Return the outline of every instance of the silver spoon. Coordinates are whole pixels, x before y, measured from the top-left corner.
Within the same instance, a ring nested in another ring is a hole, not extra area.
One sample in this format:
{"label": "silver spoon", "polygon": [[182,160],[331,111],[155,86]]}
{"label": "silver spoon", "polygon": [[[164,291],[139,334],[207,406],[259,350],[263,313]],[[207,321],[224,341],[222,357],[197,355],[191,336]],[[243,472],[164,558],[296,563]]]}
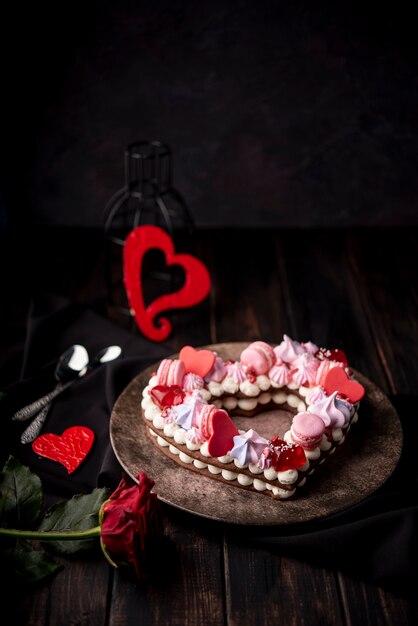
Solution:
{"label": "silver spoon", "polygon": [[101,365],[112,361],[118,358],[122,355],[122,348],[118,345],[112,345],[103,349],[96,354],[87,365],[87,372],[96,369]]}
{"label": "silver spoon", "polygon": [[[96,369],[102,365],[118,358],[122,353],[121,346],[110,346],[100,351],[88,364],[80,373],[79,377],[81,377]],[[39,434],[46,420],[51,404],[50,402],[42,409],[35,418],[23,432],[21,436],[21,442],[23,444],[32,442]]]}
{"label": "silver spoon", "polygon": [[36,401],[26,406],[15,413],[12,418],[13,421],[24,421],[35,415],[41,409],[50,403],[54,398],[65,390],[70,384],[84,373],[88,365],[89,359],[87,351],[85,347],[78,344],[74,344],[63,353],[59,359],[55,369],[54,375],[57,381],[55,389]]}

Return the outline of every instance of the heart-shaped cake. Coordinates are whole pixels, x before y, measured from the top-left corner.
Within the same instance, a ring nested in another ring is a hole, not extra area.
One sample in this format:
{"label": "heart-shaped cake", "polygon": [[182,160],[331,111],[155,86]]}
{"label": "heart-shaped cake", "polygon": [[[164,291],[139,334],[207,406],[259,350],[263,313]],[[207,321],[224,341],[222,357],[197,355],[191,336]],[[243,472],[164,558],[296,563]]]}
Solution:
{"label": "heart-shaped cake", "polygon": [[[354,379],[345,354],[341,350],[320,348],[311,342],[300,343],[285,335],[276,347],[259,340],[250,344],[242,351],[239,360],[225,360],[210,350],[198,350],[186,345],[180,352],[179,359],[163,359],[143,391],[142,414],[150,438],[159,450],[181,466],[228,484],[283,500],[294,496],[307,479],[344,441],[353,423],[357,421],[359,404],[365,389]],[[257,432],[257,414],[278,408],[294,413],[289,429],[268,438]],[[254,427],[247,430],[238,429],[232,418],[237,415],[254,418]]]}

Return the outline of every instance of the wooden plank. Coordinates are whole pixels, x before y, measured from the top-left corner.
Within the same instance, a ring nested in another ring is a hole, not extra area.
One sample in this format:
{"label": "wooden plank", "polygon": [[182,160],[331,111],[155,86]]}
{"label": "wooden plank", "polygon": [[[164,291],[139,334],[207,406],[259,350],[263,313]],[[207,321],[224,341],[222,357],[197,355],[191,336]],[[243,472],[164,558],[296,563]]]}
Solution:
{"label": "wooden plank", "polygon": [[[133,626],[138,624],[177,625],[181,626],[203,624],[210,626],[219,626],[224,624],[224,601],[222,547],[222,533],[216,525],[179,511],[167,505],[164,508],[164,532],[168,549],[158,556],[160,575],[150,583],[142,584],[129,581],[116,572],[112,589],[112,601],[109,616],[109,626]],[[173,333],[165,344],[174,354],[185,344],[196,346],[211,343],[211,303],[209,298],[197,306],[185,311],[171,313],[169,317],[173,324]],[[195,254],[210,267],[211,257],[206,253],[205,234],[200,233],[196,243]]]}
{"label": "wooden plank", "polygon": [[345,233],[317,231],[311,234],[289,231],[281,239],[280,247],[279,266],[285,258],[285,268],[281,270],[288,286],[288,296],[293,317],[295,337],[301,340],[310,339],[321,346],[341,348],[346,352],[351,365],[385,389],[387,382],[376,349],[353,279],[348,267],[345,254]]}
{"label": "wooden plank", "polygon": [[2,603],[3,607],[8,607],[9,611],[9,615],[2,615],[2,622],[3,626],[44,626],[48,621],[49,611],[50,581],[33,588],[23,588],[23,585],[18,588],[11,588],[7,586],[2,590]]}
{"label": "wooden plank", "polygon": [[109,626],[132,626],[140,624],[191,626],[201,624],[209,626],[220,626],[224,624],[224,603],[222,557],[222,546],[218,526],[174,510],[167,507],[164,523],[166,535],[174,552],[167,550],[160,557],[158,568],[162,575],[151,583],[143,584],[134,583],[123,579],[119,574],[114,575],[113,598],[110,613]]}
{"label": "wooden plank", "polygon": [[222,342],[231,341],[250,341],[262,338],[266,341],[276,342],[288,326],[288,320],[284,295],[277,287],[277,271],[275,257],[274,240],[270,231],[245,231],[233,232],[226,230],[216,233],[217,252],[213,266],[214,279],[216,287],[214,314],[216,322],[216,341]]}
{"label": "wooden plank", "polygon": [[[211,524],[200,526],[195,517],[178,513],[173,507],[164,506],[164,527],[168,548],[161,556],[161,561],[159,566],[160,574],[156,579],[146,583],[132,582],[116,571],[112,591],[112,602],[109,614],[109,626],[137,624],[203,624],[214,625],[223,624],[224,616],[224,602],[221,539],[213,530]],[[211,343],[210,326],[211,302],[208,298],[200,304],[189,309],[168,312],[167,317],[172,322],[173,331],[164,345],[175,354],[185,344],[196,346]],[[194,242],[194,254],[210,267],[210,256],[206,252],[205,233],[199,233]]]}
{"label": "wooden plank", "polygon": [[[199,346],[211,343],[211,295],[200,303],[190,308],[171,312],[169,316],[173,326],[173,331],[167,342],[175,353],[185,345]],[[211,265],[210,240],[207,232],[197,231],[193,249],[194,255],[202,261],[207,267],[211,275]]]}
{"label": "wooden plank", "polygon": [[392,593],[373,586],[350,578],[339,573],[339,580],[342,604],[344,609],[345,618],[348,625],[366,624],[370,626],[410,626],[418,623],[418,608],[414,603]]}
{"label": "wooden plank", "polygon": [[418,284],[416,268],[418,264],[418,244],[416,232],[392,229],[374,232],[372,244],[368,235],[362,231],[349,238],[348,257],[353,279],[359,287],[358,291],[361,296],[365,316],[369,321],[370,332],[373,336],[389,383],[390,392],[401,394],[415,393],[418,376]]}
{"label": "wooden plank", "polygon": [[248,547],[244,539],[239,543],[228,537],[225,550],[227,555],[229,588],[227,609],[229,626],[240,626],[245,623],[254,626],[262,626],[266,624],[281,623],[291,626],[316,626],[320,624],[331,624],[337,626],[344,623],[338,600],[338,591],[334,577],[324,569],[312,567],[304,563],[274,555],[267,549]]}
{"label": "wooden plank", "polygon": [[[276,621],[297,624],[342,623],[334,574],[318,568],[312,575],[312,568],[298,561],[280,556],[271,551],[248,544],[248,537],[242,532],[236,531],[225,535],[225,583],[227,602],[227,623],[231,625],[246,624],[264,624]],[[274,233],[263,231],[249,231],[236,233],[219,233],[217,241],[223,253],[215,265],[217,291],[215,307],[217,341],[247,341],[261,339],[279,343],[284,333],[292,334],[295,329],[293,313],[290,307],[289,288],[284,268],[284,256],[279,254],[279,268],[277,262],[279,248]]]}
{"label": "wooden plank", "polygon": [[54,560],[64,567],[51,578],[38,584],[24,585],[15,585],[11,589],[3,579],[2,595],[3,605],[9,608],[9,616],[2,616],[2,624],[12,626],[62,626],[66,624],[77,624],[88,626],[95,625],[99,626],[107,624],[107,613],[109,601],[108,591],[109,583],[113,574],[113,569],[108,564],[97,545],[98,551],[94,554],[88,553],[66,557],[54,556]]}
{"label": "wooden plank", "polygon": [[[349,233],[317,233],[311,238],[303,238],[302,255],[298,250],[296,239],[301,235],[289,233],[281,247],[284,251],[285,267],[281,274],[287,276],[288,294],[291,301],[290,308],[294,317],[295,330],[298,338],[307,337],[328,347],[340,347],[346,351],[351,364],[388,392],[391,387],[387,371],[381,359],[378,337],[370,330],[379,326],[379,310],[373,310],[373,316],[368,305],[371,295],[366,289],[364,276],[368,276],[369,268],[359,261],[353,274],[353,256]],[[397,620],[407,619],[413,610],[408,602],[362,582],[352,580],[339,572],[337,587],[343,601],[344,616],[348,624],[391,624],[396,617],[396,623],[409,623]],[[363,260],[362,251],[358,251],[355,258]]]}
{"label": "wooden plank", "polygon": [[[373,232],[372,245],[368,233],[358,232],[348,237],[347,246],[347,260],[358,291],[360,301],[386,377],[389,390],[396,395],[415,394],[417,375],[417,298],[415,269],[418,259],[416,236],[414,232],[392,231]],[[365,623],[378,626],[385,624],[409,625],[418,622],[418,607],[413,600],[355,580],[340,574],[339,578],[342,600],[348,624]]]}
{"label": "wooden plank", "polygon": [[53,580],[51,584],[48,602],[49,606],[49,626],[61,626],[65,624],[78,624],[88,626],[92,624],[105,625],[108,608],[108,596],[107,592],[112,570],[101,553],[95,558],[90,557],[71,559],[62,559],[64,568]]}

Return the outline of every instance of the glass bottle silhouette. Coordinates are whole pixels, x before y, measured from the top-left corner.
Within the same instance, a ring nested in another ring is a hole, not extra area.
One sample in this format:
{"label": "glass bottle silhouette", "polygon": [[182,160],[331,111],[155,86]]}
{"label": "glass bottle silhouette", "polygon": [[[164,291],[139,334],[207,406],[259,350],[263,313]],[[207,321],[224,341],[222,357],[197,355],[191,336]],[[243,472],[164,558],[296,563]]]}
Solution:
{"label": "glass bottle silhouette", "polygon": [[[159,141],[141,141],[129,145],[125,151],[124,159],[125,175],[124,186],[111,197],[105,208],[105,267],[108,304],[111,310],[127,315],[131,318],[123,283],[123,249],[127,235],[137,226],[151,224],[163,228],[173,239],[176,249],[182,252],[192,252],[194,223],[183,197],[173,186],[173,161],[170,146]],[[162,292],[172,291],[181,284],[183,278],[180,268],[174,268],[169,273],[165,266],[163,253],[157,250],[148,252],[144,260],[142,280],[143,284],[145,301],[149,302]]]}

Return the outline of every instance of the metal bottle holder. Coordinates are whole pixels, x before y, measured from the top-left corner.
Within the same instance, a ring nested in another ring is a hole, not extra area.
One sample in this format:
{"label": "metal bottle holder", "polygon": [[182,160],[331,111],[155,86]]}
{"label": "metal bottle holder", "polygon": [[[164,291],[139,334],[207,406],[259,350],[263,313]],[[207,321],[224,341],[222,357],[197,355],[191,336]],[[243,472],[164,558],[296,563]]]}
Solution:
{"label": "metal bottle holder", "polygon": [[[171,148],[167,145],[158,141],[141,141],[129,145],[125,151],[124,159],[125,173],[124,186],[111,197],[105,208],[105,274],[108,303],[110,308],[132,319],[123,284],[123,249],[127,235],[138,226],[148,224],[159,226],[169,233],[176,245],[192,241],[191,235],[194,231],[194,223],[183,197],[173,186],[173,164]],[[143,272],[155,293],[162,289],[172,291],[179,277],[160,268],[156,259],[150,258]]]}

